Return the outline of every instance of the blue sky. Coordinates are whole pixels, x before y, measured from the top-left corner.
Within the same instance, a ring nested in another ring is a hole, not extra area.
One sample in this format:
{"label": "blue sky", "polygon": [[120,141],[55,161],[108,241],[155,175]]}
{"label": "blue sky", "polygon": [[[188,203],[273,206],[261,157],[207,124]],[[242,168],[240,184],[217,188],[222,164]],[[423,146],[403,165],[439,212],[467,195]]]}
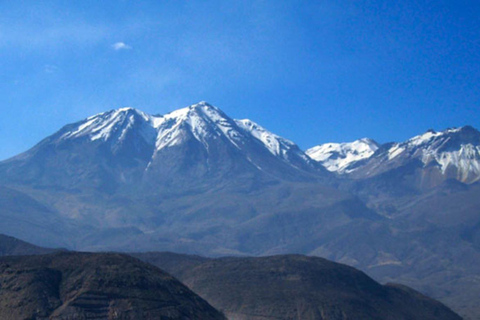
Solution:
{"label": "blue sky", "polygon": [[219,107],[233,118],[250,118],[272,131],[294,141],[304,148],[331,141],[349,141],[368,136],[382,142],[403,140],[432,128],[437,130],[468,124],[480,128],[480,1],[447,1],[212,1],[83,1],[0,1],[0,159],[5,159],[27,149],[64,125],[102,111],[130,105],[149,113],[164,113],[204,100]]}

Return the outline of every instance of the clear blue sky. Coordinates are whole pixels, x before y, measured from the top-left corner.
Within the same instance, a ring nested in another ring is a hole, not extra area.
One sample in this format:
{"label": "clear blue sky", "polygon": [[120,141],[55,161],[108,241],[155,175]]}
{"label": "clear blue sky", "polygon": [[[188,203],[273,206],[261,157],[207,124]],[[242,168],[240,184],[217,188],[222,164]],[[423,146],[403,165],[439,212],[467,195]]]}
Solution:
{"label": "clear blue sky", "polygon": [[246,1],[95,1],[0,1],[0,159],[5,159],[27,149],[62,126],[102,111],[130,105],[149,113],[164,113],[203,100],[220,107],[233,118],[250,118],[272,131],[294,141],[304,148],[331,141],[349,141],[368,136],[382,142],[403,140],[431,128],[438,130],[468,124],[480,127],[480,0],[432,1],[347,1]]}

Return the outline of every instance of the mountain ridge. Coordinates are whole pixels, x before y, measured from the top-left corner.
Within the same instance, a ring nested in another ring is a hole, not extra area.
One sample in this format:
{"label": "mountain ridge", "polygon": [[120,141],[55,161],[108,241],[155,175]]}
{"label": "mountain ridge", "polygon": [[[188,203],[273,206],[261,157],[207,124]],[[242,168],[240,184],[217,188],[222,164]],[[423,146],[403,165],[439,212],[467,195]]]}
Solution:
{"label": "mountain ridge", "polygon": [[370,139],[362,139],[349,143],[328,143],[311,148],[306,151],[309,156],[323,165],[330,171],[356,179],[370,178],[388,171],[405,165],[414,160],[420,161],[419,169],[430,171],[430,175],[436,175],[436,180],[441,182],[445,179],[452,178],[468,184],[479,181],[480,177],[480,132],[471,126],[467,125],[459,128],[449,128],[439,132],[431,129],[422,134],[413,137],[403,142],[386,143],[381,145],[376,144],[374,148],[365,148],[368,142],[375,143]]}

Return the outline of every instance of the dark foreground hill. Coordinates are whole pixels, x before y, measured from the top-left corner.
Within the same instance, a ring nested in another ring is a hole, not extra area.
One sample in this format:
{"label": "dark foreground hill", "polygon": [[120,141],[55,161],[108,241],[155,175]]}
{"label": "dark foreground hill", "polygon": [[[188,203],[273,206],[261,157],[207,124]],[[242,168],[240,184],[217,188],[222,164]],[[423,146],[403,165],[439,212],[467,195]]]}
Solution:
{"label": "dark foreground hill", "polygon": [[93,319],[97,320],[126,319],[225,319],[220,313],[174,278],[155,267],[128,256],[117,254],[65,253],[48,254],[50,255],[4,257],[0,258],[0,319],[6,320],[31,319],[53,319],[57,320],[78,319]]}
{"label": "dark foreground hill", "polygon": [[381,285],[356,269],[320,258],[297,255],[289,255],[255,258],[230,258],[208,259],[196,256],[178,255],[170,253],[142,253],[134,256],[154,264],[177,276],[180,280],[215,307],[225,313],[229,319],[241,320],[294,319],[310,320],[379,319],[425,319],[462,319],[442,304],[407,287],[393,284]]}

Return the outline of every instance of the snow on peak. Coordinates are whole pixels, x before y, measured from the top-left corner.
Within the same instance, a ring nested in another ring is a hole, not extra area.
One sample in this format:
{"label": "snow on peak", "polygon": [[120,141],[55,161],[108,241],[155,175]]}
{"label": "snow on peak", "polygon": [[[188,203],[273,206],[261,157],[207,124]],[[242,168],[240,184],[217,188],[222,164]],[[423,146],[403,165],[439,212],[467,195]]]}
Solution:
{"label": "snow on peak", "polygon": [[[138,146],[138,150],[151,148],[151,162],[164,148],[168,148],[183,144],[194,139],[201,143],[208,153],[219,143],[229,143],[235,148],[247,153],[263,148],[267,152],[296,168],[315,168],[314,164],[310,158],[291,141],[283,138],[267,130],[261,126],[250,120],[235,120],[229,117],[221,110],[204,101],[161,115],[150,115],[138,110],[129,107],[112,110],[92,116],[82,121],[67,126],[62,129],[57,137],[62,140],[87,139],[98,143],[107,141],[116,151],[122,146]],[[251,163],[256,155],[246,156]]]}
{"label": "snow on peak", "polygon": [[445,135],[452,134],[459,132],[463,129],[461,128],[454,128],[452,129],[446,129],[445,131],[439,132],[434,131],[436,130],[431,129],[425,132],[424,134],[418,135],[406,141],[406,143],[414,146],[418,146],[430,143],[434,140],[440,137],[444,137]]}
{"label": "snow on peak", "polygon": [[178,144],[188,138],[190,134],[208,148],[207,140],[212,137],[224,136],[238,148],[240,139],[244,138],[245,132],[238,127],[234,120],[230,118],[219,109],[204,101],[171,112],[162,116],[152,116],[131,107],[120,108],[97,114],[75,124],[69,126],[60,138],[63,140],[88,137],[92,142],[97,140],[104,141],[121,141],[131,129],[140,130],[140,133],[149,144],[155,145],[157,150],[161,148]]}
{"label": "snow on peak", "polygon": [[379,173],[402,164],[411,159],[419,159],[425,167],[437,166],[443,175],[468,183],[480,180],[480,132],[470,126],[457,128],[450,128],[440,132],[429,130],[422,134],[413,137],[404,142],[385,145],[380,151],[377,142],[370,139],[362,139],[349,143],[329,143],[320,145],[307,150],[306,154],[321,164],[330,171],[341,173],[353,173],[358,171],[363,165],[367,166],[370,173]]}
{"label": "snow on peak", "polygon": [[445,174],[455,168],[456,174],[456,179],[463,182],[472,182],[480,179],[480,132],[470,126],[456,128],[450,128],[440,132],[430,130],[420,135],[414,137],[402,143],[395,143],[388,151],[388,160],[392,160],[400,156],[416,158],[421,160],[426,167],[432,163],[438,165],[442,173]]}
{"label": "snow on peak", "polygon": [[448,151],[457,150],[466,145],[478,145],[480,142],[480,132],[470,126],[464,126],[466,127],[454,128],[450,128],[443,131],[437,132],[431,129],[424,133],[413,137],[404,142],[393,144],[389,151],[389,159],[391,160],[406,151],[413,155],[417,155],[420,153],[424,154],[428,153],[429,154],[440,153],[449,149]]}
{"label": "snow on peak", "polygon": [[378,143],[371,139],[367,138],[363,138],[350,143],[328,143],[316,146],[307,150],[306,153],[309,157],[320,163],[328,170],[332,172],[347,173],[353,170],[352,166],[359,161],[367,159],[373,155],[373,154],[379,147]]}
{"label": "snow on peak", "polygon": [[[67,139],[78,138],[88,136],[92,141],[99,140],[106,141],[114,137],[121,141],[129,130],[135,126],[143,128],[153,122],[153,117],[139,110],[129,107],[125,107],[97,114],[87,118],[87,119],[76,124],[74,128],[64,133],[61,137],[61,139]],[[151,136],[151,134],[146,132],[148,129],[143,132],[146,136]]]}
{"label": "snow on peak", "polygon": [[208,148],[207,138],[223,135],[235,145],[238,147],[238,141],[241,135],[235,127],[235,122],[226,115],[219,109],[205,102],[201,102],[181,109],[176,110],[165,115],[154,124],[158,132],[157,140],[156,144],[157,150],[167,146],[172,146],[180,143],[186,139],[188,135],[188,130],[194,137]]}

